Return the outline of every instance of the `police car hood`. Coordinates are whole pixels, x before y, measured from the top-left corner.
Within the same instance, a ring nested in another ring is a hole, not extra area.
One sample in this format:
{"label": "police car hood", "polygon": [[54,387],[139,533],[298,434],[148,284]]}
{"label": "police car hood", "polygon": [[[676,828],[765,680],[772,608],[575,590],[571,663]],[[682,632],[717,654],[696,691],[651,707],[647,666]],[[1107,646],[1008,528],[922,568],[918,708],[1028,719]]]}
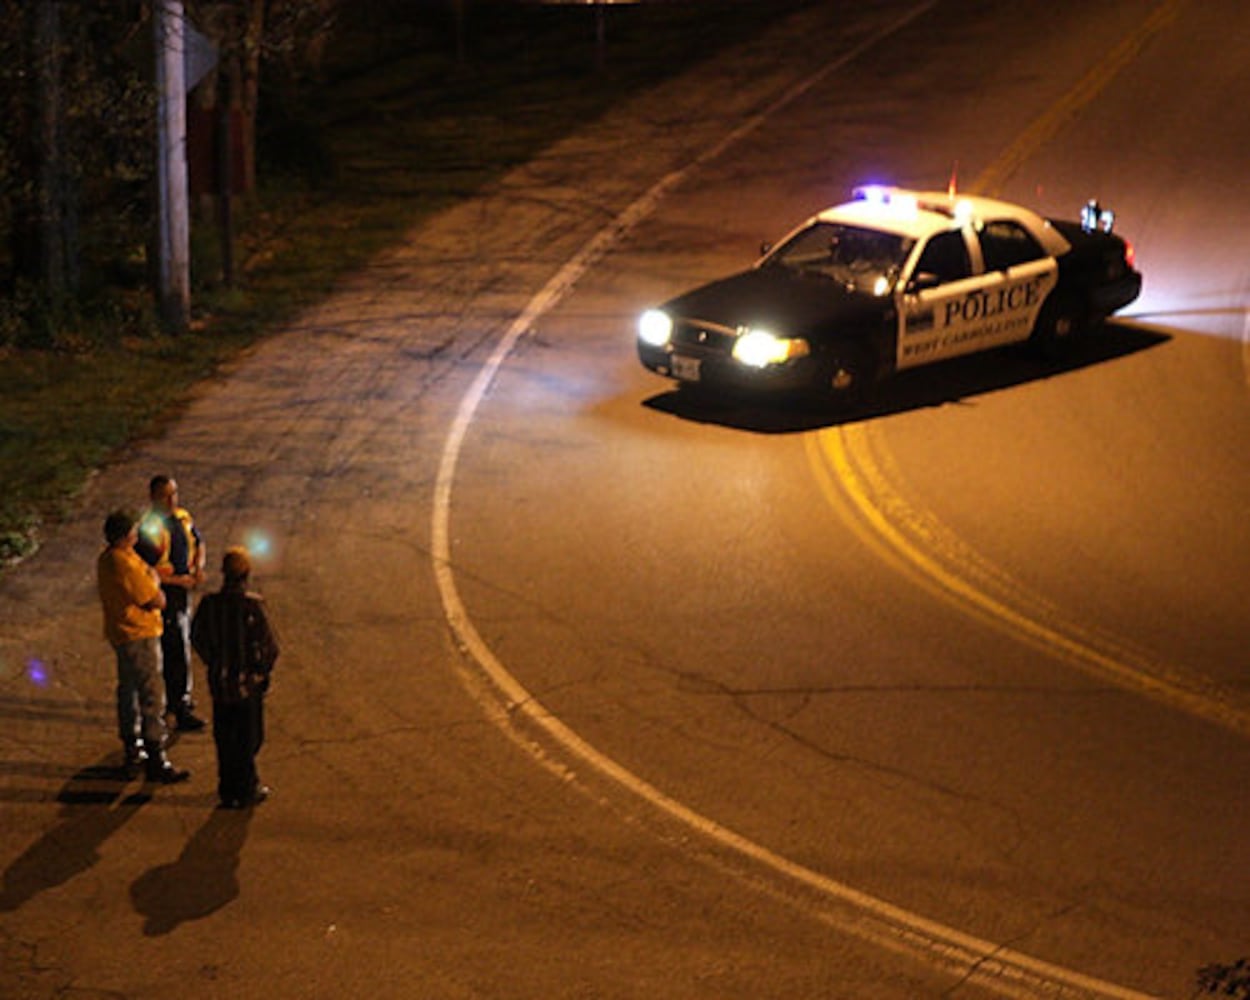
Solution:
{"label": "police car hood", "polygon": [[672,318],[706,322],[731,329],[746,327],[765,329],[778,335],[810,337],[814,334],[877,324],[892,301],[852,290],[825,275],[799,272],[782,266],[767,264],[699,287],[669,301],[663,308]]}

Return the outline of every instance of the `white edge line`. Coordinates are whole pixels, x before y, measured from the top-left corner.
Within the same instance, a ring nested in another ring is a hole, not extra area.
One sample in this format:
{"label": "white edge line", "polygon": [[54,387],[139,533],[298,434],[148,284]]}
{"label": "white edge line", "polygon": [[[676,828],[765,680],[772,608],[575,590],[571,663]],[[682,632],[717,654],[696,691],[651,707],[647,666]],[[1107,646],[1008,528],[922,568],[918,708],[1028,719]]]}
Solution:
{"label": "white edge line", "polygon": [[1250,309],[1246,309],[1244,316],[1242,335],[1242,360],[1247,386],[1250,387]]}
{"label": "white edge line", "polygon": [[936,5],[937,0],[927,0],[790,90],[686,166],[666,175],[584,245],[532,299],[507,330],[464,395],[445,441],[435,482],[431,520],[431,558],[446,620],[464,652],[474,660],[506,700],[509,711],[522,713],[568,752],[653,807],[718,844],[785,877],[887,923],[899,938],[919,936],[922,940],[914,949],[967,965],[972,974],[992,971],[1007,979],[1039,980],[1118,1000],[1151,1000],[1150,996],[1077,973],[956,930],[872,896],[790,860],[687,807],[594,748],[550,712],[513,676],[480,636],[459,595],[451,555],[450,524],[451,497],[458,460],[469,427],[494,378],[518,342],[539,318],[555,307],[594,262],[648,214],[674,186],[763,123],[770,116],[814,87],[819,81]]}

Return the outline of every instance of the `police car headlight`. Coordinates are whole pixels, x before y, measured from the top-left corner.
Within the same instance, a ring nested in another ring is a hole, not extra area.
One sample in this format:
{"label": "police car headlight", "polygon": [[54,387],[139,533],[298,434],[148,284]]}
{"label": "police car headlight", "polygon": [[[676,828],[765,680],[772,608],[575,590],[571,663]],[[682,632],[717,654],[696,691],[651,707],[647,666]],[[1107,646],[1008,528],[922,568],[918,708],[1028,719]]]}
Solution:
{"label": "police car headlight", "polygon": [[672,320],[663,310],[653,309],[648,309],[640,317],[638,323],[638,336],[646,344],[657,347],[661,347],[668,343],[672,330]]}
{"label": "police car headlight", "polygon": [[763,368],[769,365],[781,363],[809,354],[809,346],[806,340],[799,338],[783,338],[764,330],[750,329],[737,338],[733,350],[733,355],[736,360],[750,367]]}

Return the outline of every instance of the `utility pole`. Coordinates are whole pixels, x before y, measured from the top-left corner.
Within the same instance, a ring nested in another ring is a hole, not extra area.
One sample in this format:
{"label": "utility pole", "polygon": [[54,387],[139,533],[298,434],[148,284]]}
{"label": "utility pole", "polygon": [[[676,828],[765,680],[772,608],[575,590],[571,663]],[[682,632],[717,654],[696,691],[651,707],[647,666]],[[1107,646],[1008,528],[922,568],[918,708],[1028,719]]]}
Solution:
{"label": "utility pole", "polygon": [[172,332],[183,332],[188,328],[190,309],[189,220],[186,144],[185,16],[182,0],[155,0],[153,12],[156,57],[158,170],[158,306],[163,325]]}

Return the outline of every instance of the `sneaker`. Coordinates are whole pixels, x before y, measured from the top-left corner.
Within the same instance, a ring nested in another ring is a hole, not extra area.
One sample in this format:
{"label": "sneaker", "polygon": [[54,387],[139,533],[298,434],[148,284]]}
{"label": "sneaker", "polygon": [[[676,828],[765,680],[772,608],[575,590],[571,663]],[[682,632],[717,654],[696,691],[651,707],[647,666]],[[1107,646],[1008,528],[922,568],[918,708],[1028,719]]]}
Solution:
{"label": "sneaker", "polygon": [[239,810],[263,803],[269,796],[272,790],[267,786],[262,784],[257,786],[250,795],[243,798],[224,798],[219,801],[218,809]]}
{"label": "sneaker", "polygon": [[176,720],[176,728],[180,731],[196,732],[204,729],[206,725],[205,721],[196,716],[191,711],[185,711],[177,715]]}
{"label": "sneaker", "polygon": [[148,753],[141,744],[126,744],[125,749],[124,771],[131,776],[135,775],[148,761]]}
{"label": "sneaker", "polygon": [[189,770],[176,768],[167,760],[160,762],[156,762],[149,760],[146,774],[147,780],[161,784],[173,784],[185,781],[191,776]]}

